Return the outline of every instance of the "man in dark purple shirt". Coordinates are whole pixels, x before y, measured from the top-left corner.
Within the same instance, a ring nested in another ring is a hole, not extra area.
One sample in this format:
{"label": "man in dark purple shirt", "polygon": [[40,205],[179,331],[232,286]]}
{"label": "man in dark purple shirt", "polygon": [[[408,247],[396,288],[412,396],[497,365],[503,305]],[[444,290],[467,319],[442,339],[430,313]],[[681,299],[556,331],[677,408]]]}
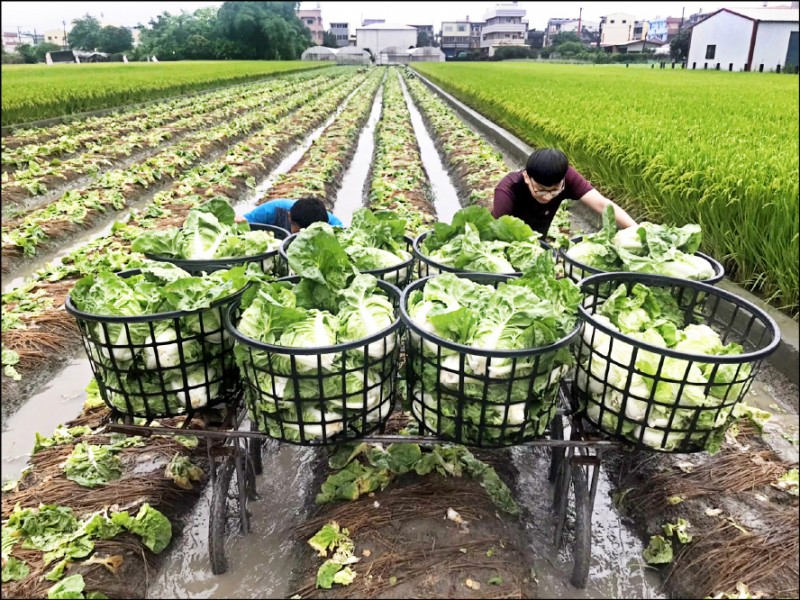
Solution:
{"label": "man in dark purple shirt", "polygon": [[525,169],[507,174],[495,188],[492,214],[496,219],[503,215],[509,215],[520,218],[534,230],[545,236],[562,201],[566,199],[579,200],[600,214],[609,203],[614,207],[617,225],[624,229],[637,223],[622,209],[600,193],[569,164],[565,154],[557,149],[544,148],[534,151],[528,158]]}

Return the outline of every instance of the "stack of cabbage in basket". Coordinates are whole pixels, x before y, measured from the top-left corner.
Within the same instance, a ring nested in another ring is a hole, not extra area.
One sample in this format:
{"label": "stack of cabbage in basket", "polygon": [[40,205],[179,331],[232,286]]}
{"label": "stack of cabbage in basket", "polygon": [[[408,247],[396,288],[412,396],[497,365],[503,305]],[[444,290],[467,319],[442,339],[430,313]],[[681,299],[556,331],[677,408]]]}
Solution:
{"label": "stack of cabbage in basket", "polygon": [[[215,198],[191,210],[181,228],[173,227],[145,232],[132,243],[132,250],[167,258],[195,260],[207,260],[255,256],[277,249],[281,243],[271,231],[251,230],[248,222],[236,223],[234,210],[225,198]],[[271,259],[267,259],[269,262],[261,267],[266,271],[272,266]]]}
{"label": "stack of cabbage in basket", "polygon": [[[234,351],[238,365],[248,382],[250,416],[260,430],[276,438],[303,441],[309,438],[334,436],[345,429],[363,430],[388,415],[391,409],[390,383],[386,383],[396,367],[393,357],[397,341],[397,331],[384,338],[349,351],[291,356],[277,351],[272,352],[237,343]],[[270,345],[310,349],[334,346],[368,338],[396,323],[394,303],[377,286],[377,278],[368,274],[360,274],[328,224],[318,223],[300,232],[288,248],[289,268],[300,277],[299,283],[277,282],[255,286],[246,292],[241,303],[242,313],[235,327],[244,336]]]}
{"label": "stack of cabbage in basket", "polygon": [[[350,226],[346,229],[335,229],[335,235],[358,270],[362,272],[388,269],[410,261],[413,256],[406,250],[404,238],[406,223],[405,219],[399,218],[396,213],[389,211],[372,211],[363,207],[355,211]],[[395,272],[387,273],[382,279],[394,283],[405,281],[407,266]]]}
{"label": "stack of cabbage in basket", "polygon": [[[584,343],[577,368],[577,386],[587,396],[584,401],[587,416],[605,431],[615,433],[654,448],[672,450],[682,445],[688,436],[711,452],[717,450],[733,407],[750,375],[750,364],[722,364],[704,363],[701,356],[691,361],[669,357],[640,349],[633,364],[633,346],[610,336],[587,323],[582,333]],[[641,342],[691,355],[730,355],[743,353],[743,346],[734,342],[724,344],[719,334],[707,325],[689,323],[668,289],[647,286],[637,283],[628,291],[623,283],[598,308],[592,316],[594,321]],[[625,410],[622,414],[623,392],[628,384],[630,378]],[[601,405],[611,410],[603,410],[601,423]],[[651,411],[645,421],[648,404]]]}
{"label": "stack of cabbage in basket", "polygon": [[[527,352],[513,358],[498,358],[459,353],[428,340],[422,340],[411,330],[409,363],[414,372],[415,385],[412,391],[412,410],[418,420],[428,429],[449,438],[458,437],[464,442],[501,445],[542,435],[555,414],[559,382],[574,362],[568,346],[544,353]],[[411,291],[407,304],[408,315],[419,328],[446,340],[465,346],[485,350],[522,351],[545,347],[563,339],[575,330],[580,293],[576,285],[569,279],[556,277],[554,260],[551,254],[543,253],[536,258],[521,278],[512,278],[496,286],[480,284],[454,274],[442,274],[430,278],[422,290]],[[461,436],[457,435],[456,413],[460,405],[462,421]],[[463,379],[463,404],[458,395]],[[464,356],[463,372],[460,364]]]}
{"label": "stack of cabbage in basket", "polygon": [[[523,220],[505,215],[496,220],[489,210],[479,206],[472,206],[455,212],[451,224],[438,222],[420,244],[419,249],[422,254],[439,264],[461,271],[505,274],[520,273],[528,269],[545,250],[539,242],[540,234],[534,231]],[[423,273],[434,274],[440,270],[429,266]]]}
{"label": "stack of cabbage in basket", "polygon": [[385,273],[381,278],[391,283],[406,281],[408,267],[396,268],[412,259],[412,255],[405,249],[406,245],[404,238],[406,225],[405,219],[399,218],[396,212],[388,211],[372,211],[366,207],[354,211],[350,226],[346,229],[338,227],[332,228],[324,223],[314,223],[306,229],[311,230],[321,228],[333,234],[359,272],[369,272],[397,268],[397,270]]}
{"label": "stack of cabbage in basket", "polygon": [[[218,271],[203,277],[194,277],[182,269],[169,263],[154,263],[141,267],[141,274],[123,278],[109,271],[87,276],[78,281],[69,296],[78,310],[95,315],[132,317],[179,311],[202,311],[176,318],[131,323],[87,321],[88,348],[106,388],[109,403],[124,413],[161,415],[174,414],[204,407],[218,395],[223,372],[233,366],[231,348],[233,341],[224,333],[220,308],[209,308],[212,304],[237,292],[261,272],[256,269],[241,267]],[[122,395],[111,390],[128,391],[128,400]],[[180,345],[176,326],[180,331]]]}
{"label": "stack of cabbage in basket", "polygon": [[[700,281],[711,279],[715,274],[713,266],[701,256],[695,255],[701,244],[702,236],[700,225],[690,224],[680,227],[645,222],[623,229],[617,229],[613,207],[608,206],[603,213],[603,229],[587,236],[567,250],[566,255],[579,263],[604,272],[614,272],[619,271],[647,273]],[[576,273],[571,274],[577,279],[589,274]]]}

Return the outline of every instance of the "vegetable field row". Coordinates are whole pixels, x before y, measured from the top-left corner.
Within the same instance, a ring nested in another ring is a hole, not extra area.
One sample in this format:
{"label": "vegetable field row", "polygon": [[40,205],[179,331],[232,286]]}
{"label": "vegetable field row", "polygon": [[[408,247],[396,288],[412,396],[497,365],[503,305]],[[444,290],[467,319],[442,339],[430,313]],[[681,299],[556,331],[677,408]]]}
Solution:
{"label": "vegetable field row", "polygon": [[462,100],[534,146],[557,146],[564,150],[578,169],[600,188],[631,211],[635,218],[680,225],[697,222],[704,228],[703,250],[725,263],[728,276],[795,316],[798,310],[798,258],[800,251],[798,196],[798,86],[792,77],[757,78],[757,74],[665,72],[638,70],[588,69],[582,66],[513,64],[492,65],[427,63],[416,68]]}
{"label": "vegetable field row", "polygon": [[167,97],[173,95],[300,70],[320,68],[321,64],[298,61],[224,61],[199,61],[193,62],[72,65],[2,65],[2,125],[6,126]]}
{"label": "vegetable field row", "polygon": [[289,75],[276,76],[274,80],[267,80],[262,84],[256,83],[243,86],[209,91],[190,96],[167,101],[157,102],[142,108],[122,108],[108,115],[79,118],[55,125],[25,129],[15,129],[13,133],[2,137],[3,150],[14,149],[27,144],[44,144],[58,138],[73,139],[89,134],[101,135],[106,129],[112,129],[132,127],[137,130],[146,129],[150,119],[176,112],[180,113],[191,109],[199,102],[203,102],[216,97],[241,94],[250,89],[260,89],[261,85],[272,86],[279,82],[318,76],[326,72],[324,69],[318,72],[314,70],[305,70]]}
{"label": "vegetable field row", "polygon": [[435,219],[435,211],[431,197],[429,180],[422,163],[409,111],[401,90],[398,73],[391,68],[384,88],[382,113],[375,132],[375,149],[371,171],[368,196],[368,207],[374,210],[392,210],[407,221],[410,236],[431,227]]}
{"label": "vegetable field row", "polygon": [[470,130],[458,116],[436,95],[414,77],[406,77],[406,85],[436,143],[439,152],[452,174],[454,184],[458,190],[463,205],[477,204],[487,208],[492,206],[494,189],[498,182],[507,174],[508,170],[500,154],[481,136]]}
{"label": "vegetable field row", "polygon": [[370,80],[359,93],[348,102],[343,111],[312,144],[300,160],[289,171],[278,178],[258,204],[277,198],[298,198],[306,196],[315,196],[324,200],[330,210],[332,206],[343,174],[349,164],[356,147],[359,133],[369,115],[377,89],[382,82],[382,73],[376,72],[371,75]]}
{"label": "vegetable field row", "polygon": [[318,93],[332,86],[346,85],[341,74],[325,84],[315,86],[310,82],[267,108],[255,105],[244,115],[206,130],[201,130],[188,135],[179,143],[131,167],[107,172],[94,184],[82,190],[67,192],[63,197],[44,208],[32,212],[22,218],[3,225],[3,243],[4,271],[12,269],[15,257],[34,255],[43,243],[53,244],[77,229],[88,227],[102,214],[110,210],[121,210],[127,203],[156,181],[163,178],[172,178],[183,168],[211,155],[242,136],[278,119],[306,103]]}
{"label": "vegetable field row", "polygon": [[[230,98],[207,104],[198,99],[192,112],[142,133],[137,131],[124,136],[108,139],[105,144],[95,143],[89,151],[64,160],[57,159],[46,164],[41,161],[29,161],[26,168],[4,174],[3,197],[4,204],[16,204],[28,196],[33,197],[44,194],[52,187],[57,188],[88,174],[98,178],[105,170],[136,152],[160,147],[163,142],[177,138],[190,131],[197,134],[183,141],[191,141],[213,127],[259,108],[265,103],[271,103],[281,99],[293,92],[312,89],[325,78],[313,78],[306,81],[299,81],[295,83],[283,82],[279,85],[260,86],[246,94],[236,94]],[[26,145],[14,150],[36,153],[36,146]]]}
{"label": "vegetable field row", "polygon": [[41,368],[46,368],[56,353],[72,347],[78,339],[73,320],[63,309],[63,303],[76,278],[108,269],[113,271],[140,266],[143,256],[130,252],[129,244],[145,230],[181,224],[190,208],[214,196],[239,197],[257,177],[262,177],[277,164],[281,154],[322,122],[366,77],[357,75],[345,79],[344,84],[315,95],[294,113],[265,126],[257,133],[233,147],[220,159],[196,167],[185,172],[168,191],[158,193],[147,207],[133,213],[129,221],[115,223],[112,233],[81,245],[68,255],[63,261],[44,268],[18,288],[3,295],[3,364],[14,366],[24,378]]}
{"label": "vegetable field row", "polygon": [[[211,112],[252,94],[285,86],[286,80],[273,78],[263,82],[228,88],[199,95],[190,99],[184,98],[162,103],[154,106],[147,112],[132,118],[126,118],[116,115],[99,125],[89,125],[86,119],[84,128],[73,133],[66,132],[61,135],[39,141],[22,142],[15,138],[13,148],[8,137],[3,139],[2,163],[3,171],[13,175],[15,171],[24,167],[30,168],[29,163],[33,162],[42,167],[53,162],[49,158],[55,156],[62,160],[68,156],[74,156],[84,152],[88,154],[104,150],[126,136],[138,134],[142,135],[156,128],[164,127],[189,117],[195,112]],[[43,134],[53,128],[39,129]],[[314,75],[322,74],[318,70]]]}

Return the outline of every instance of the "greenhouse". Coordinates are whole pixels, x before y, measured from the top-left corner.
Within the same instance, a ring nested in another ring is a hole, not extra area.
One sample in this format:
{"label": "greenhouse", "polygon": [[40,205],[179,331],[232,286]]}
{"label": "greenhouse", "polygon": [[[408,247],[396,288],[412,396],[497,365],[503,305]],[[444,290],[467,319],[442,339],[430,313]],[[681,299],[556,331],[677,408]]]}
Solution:
{"label": "greenhouse", "polygon": [[445,54],[438,48],[429,46],[412,49],[410,52],[410,62],[445,62]]}
{"label": "greenhouse", "polygon": [[390,65],[409,64],[411,61],[411,57],[410,50],[398,47],[388,47],[380,50],[379,60],[378,64],[387,66]]}
{"label": "greenhouse", "polygon": [[336,53],[336,62],[340,65],[369,65],[372,61],[370,54],[365,49],[349,46],[338,49]]}
{"label": "greenhouse", "polygon": [[337,50],[322,46],[315,46],[309,48],[302,53],[301,60],[308,61],[336,61]]}

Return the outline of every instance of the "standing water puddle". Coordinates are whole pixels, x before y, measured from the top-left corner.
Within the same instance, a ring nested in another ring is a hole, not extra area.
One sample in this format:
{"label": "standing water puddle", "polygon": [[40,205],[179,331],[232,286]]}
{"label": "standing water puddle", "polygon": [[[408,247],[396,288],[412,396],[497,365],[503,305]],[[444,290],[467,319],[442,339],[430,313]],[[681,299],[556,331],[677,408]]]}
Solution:
{"label": "standing water puddle", "polygon": [[149,585],[148,598],[275,598],[286,597],[291,571],[295,566],[292,550],[291,529],[298,524],[305,511],[305,505],[317,449],[300,447],[268,441],[263,463],[263,474],[256,479],[260,499],[248,503],[248,509],[251,513],[251,533],[245,537],[234,535],[227,540],[225,551],[230,569],[223,575],[215,576],[211,573],[208,552],[208,510],[212,486],[207,486],[204,494],[187,520],[182,536],[166,556],[157,576]]}
{"label": "standing water puddle", "polygon": [[49,437],[57,426],[78,416],[86,396],[85,389],[91,378],[92,374],[88,359],[82,357],[73,361],[53,377],[46,386],[33,396],[10,417],[3,420],[2,443],[2,472],[4,480],[17,479],[27,463],[34,446],[34,435],[37,431]]}
{"label": "standing water puddle", "polygon": [[612,505],[609,483],[603,470],[599,480],[592,520],[592,560],[586,589],[573,588],[569,581],[573,566],[571,541],[568,534],[560,551],[556,552],[553,542],[554,520],[551,508],[552,488],[547,479],[550,460],[549,450],[519,447],[512,449],[513,461],[519,472],[517,500],[529,516],[525,521],[531,552],[534,556],[536,575],[538,582],[537,596],[541,598],[665,598],[657,591],[661,581],[656,572],[648,571],[641,555],[644,547],[638,537],[624,524],[623,519]]}
{"label": "standing water puddle", "polygon": [[350,225],[354,211],[364,205],[366,181],[369,173],[375,146],[374,139],[375,128],[380,118],[383,93],[381,87],[376,97],[367,122],[361,132],[353,158],[343,177],[341,185],[336,197],[332,211],[346,226]]}
{"label": "standing water puddle", "polygon": [[432,193],[437,219],[442,222],[450,223],[454,214],[462,208],[455,188],[434,144],[425,126],[419,111],[412,101],[402,77],[398,75],[406,103],[410,112],[411,121],[420,151],[421,159],[431,184]]}

